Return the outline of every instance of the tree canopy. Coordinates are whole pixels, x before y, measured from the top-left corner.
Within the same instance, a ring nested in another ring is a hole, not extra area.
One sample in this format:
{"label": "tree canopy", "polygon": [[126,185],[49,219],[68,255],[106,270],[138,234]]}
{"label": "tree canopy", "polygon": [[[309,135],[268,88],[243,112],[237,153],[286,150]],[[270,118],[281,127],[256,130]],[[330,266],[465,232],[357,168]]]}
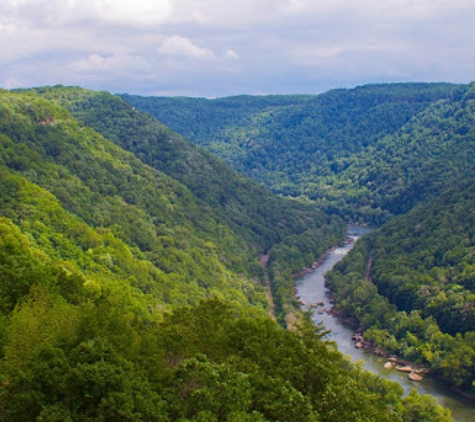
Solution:
{"label": "tree canopy", "polygon": [[[349,89],[332,90],[316,96],[265,96],[261,97],[243,96],[212,100],[200,99],[123,96],[131,104],[149,113],[174,129],[223,158],[235,168],[276,192],[285,196],[309,198],[328,211],[339,214],[350,220],[382,224],[389,215],[408,211],[415,202],[401,206],[396,196],[406,195],[406,203],[415,195],[415,186],[407,186],[424,178],[423,186],[432,176],[427,153],[434,156],[440,147],[434,142],[426,145],[411,156],[410,162],[400,161],[411,153],[398,139],[404,136],[406,126],[427,109],[427,115],[438,113],[443,117],[440,104],[452,105],[452,100],[461,96],[467,90],[465,86],[445,84],[410,83],[370,85]],[[450,157],[439,157],[441,162]],[[394,191],[385,193],[389,186]]]}
{"label": "tree canopy", "polygon": [[[136,139],[151,139],[149,162],[130,146],[123,150],[120,125],[134,128],[145,116],[109,94],[60,87],[0,94],[0,421],[194,420],[211,421],[386,421],[407,420],[418,412],[432,412],[436,421],[451,420],[448,412],[416,394],[403,400],[401,388],[355,368],[338,353],[304,315],[291,331],[269,318],[265,290],[267,269],[282,310],[291,299],[291,271],[318,257],[326,247],[342,238],[344,227],[339,218],[330,217],[311,205],[277,198],[231,171],[220,161],[195,148],[153,120]],[[181,146],[189,149],[192,158],[181,155],[176,160],[199,164],[192,170],[206,179],[196,183],[173,174],[173,154],[160,162],[161,148],[172,146],[182,155]],[[200,185],[207,181],[220,187],[224,204],[213,207],[214,193],[199,195]],[[257,261],[261,252],[269,252],[269,269],[263,268]],[[237,186],[243,187],[234,208],[229,205]],[[126,110],[132,115],[121,120],[118,115]],[[200,174],[199,169],[208,159],[208,167]],[[153,139],[153,130],[164,131]],[[100,123],[110,129],[92,128]],[[270,220],[258,219],[268,213]]]}

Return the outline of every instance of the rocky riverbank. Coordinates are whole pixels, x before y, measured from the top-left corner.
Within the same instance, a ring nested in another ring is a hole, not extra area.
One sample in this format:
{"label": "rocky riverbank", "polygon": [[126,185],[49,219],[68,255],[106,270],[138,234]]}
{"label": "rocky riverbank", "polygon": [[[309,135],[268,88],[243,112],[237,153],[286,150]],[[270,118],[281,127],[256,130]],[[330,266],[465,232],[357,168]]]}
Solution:
{"label": "rocky riverbank", "polygon": [[429,369],[405,360],[400,359],[396,356],[390,355],[380,348],[375,346],[370,342],[364,339],[363,335],[359,331],[352,336],[354,347],[371,351],[373,353],[386,359],[384,366],[385,369],[395,369],[398,371],[407,373],[410,380],[415,381],[420,381],[423,379],[422,375],[431,373]]}
{"label": "rocky riverbank", "polygon": [[[438,374],[434,372],[427,376],[419,374],[425,378],[419,382],[414,382],[408,378],[408,372],[405,377],[403,372],[398,372],[395,366],[410,366],[414,369],[419,369],[419,367],[400,358],[389,355],[378,349],[368,342],[365,346],[368,350],[355,348],[355,342],[350,338],[355,334],[363,336],[363,331],[358,329],[357,321],[339,314],[329,295],[329,291],[325,284],[324,274],[331,270],[335,264],[341,260],[351,248],[350,244],[330,251],[316,270],[306,275],[296,283],[296,295],[301,302],[304,311],[323,301],[325,306],[316,306],[312,311],[312,317],[316,324],[322,324],[325,330],[329,330],[328,339],[338,345],[338,349],[354,361],[364,361],[364,368],[386,379],[397,382],[403,387],[405,394],[409,394],[414,387],[422,394],[430,394],[437,398],[441,404],[451,409],[455,420],[459,422],[470,421],[475,411],[474,405],[460,396],[469,397],[461,392],[456,395],[450,388],[448,384],[437,378]],[[349,228],[349,236],[358,238],[362,234]],[[384,365],[389,362],[391,366],[385,369]]]}

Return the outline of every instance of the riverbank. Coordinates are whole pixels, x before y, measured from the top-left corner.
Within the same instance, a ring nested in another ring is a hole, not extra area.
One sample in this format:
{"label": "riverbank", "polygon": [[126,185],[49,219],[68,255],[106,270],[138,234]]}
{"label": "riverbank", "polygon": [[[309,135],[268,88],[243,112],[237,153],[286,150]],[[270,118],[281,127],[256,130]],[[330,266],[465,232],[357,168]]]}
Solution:
{"label": "riverbank", "polygon": [[[326,312],[336,318],[340,323],[353,331],[352,340],[353,347],[369,352],[393,364],[392,366],[394,369],[408,374],[409,380],[418,382],[423,380],[422,375],[427,375],[444,384],[453,392],[471,401],[475,404],[475,395],[469,393],[454,386],[450,381],[438,375],[434,370],[423,365],[403,358],[403,357],[390,353],[375,345],[370,341],[364,338],[364,330],[354,318],[342,315],[339,311],[334,308],[332,299],[329,299],[332,306]],[[331,297],[331,291],[327,290],[328,297]],[[390,369],[388,366],[386,369]]]}
{"label": "riverbank", "polygon": [[383,367],[386,369],[394,369],[400,372],[408,373],[408,378],[413,381],[422,381],[422,375],[427,375],[431,373],[430,369],[428,368],[410,361],[403,359],[399,356],[388,353],[382,349],[374,345],[369,341],[364,338],[364,333],[360,330],[352,336],[353,343],[355,348],[368,350],[369,351],[377,356],[384,358],[386,362]]}
{"label": "riverbank", "polygon": [[[411,381],[420,381],[419,377],[423,374],[426,375],[432,372],[428,368],[389,353],[380,348],[364,338],[364,331],[355,318],[344,316],[339,313],[333,305],[333,299],[329,300],[331,308],[325,308],[325,302],[319,301],[308,303],[304,301],[298,296],[296,296],[301,306],[305,306],[309,309],[317,309],[316,312],[320,315],[326,313],[338,319],[342,324],[355,331],[352,337],[354,347],[358,349],[363,349],[375,354],[375,355],[383,358],[397,370],[401,372],[407,372]],[[306,268],[299,272],[292,275],[294,279],[300,278],[317,270],[335,250],[349,244],[350,250],[358,237],[348,235],[344,241],[327,250],[318,261],[314,262],[311,267]],[[328,291],[327,293],[331,298],[331,293],[328,289],[325,281],[325,287]],[[350,227],[359,228],[353,225]]]}
{"label": "riverbank", "polygon": [[[314,323],[323,325],[324,329],[329,331],[327,338],[336,344],[340,352],[354,362],[363,362],[365,369],[386,379],[399,383],[407,396],[415,387],[422,394],[428,394],[435,397],[442,406],[450,408],[455,422],[473,422],[475,413],[475,403],[452,390],[447,383],[434,378],[434,374],[428,374],[420,381],[413,381],[408,378],[407,373],[396,370],[395,366],[391,368],[383,368],[388,360],[395,357],[386,355],[382,356],[375,353],[379,351],[374,348],[362,349],[356,348],[351,336],[361,333],[355,320],[350,319],[338,314],[333,306],[332,299],[328,290],[325,286],[324,275],[351,250],[353,244],[344,244],[328,250],[324,258],[314,270],[306,273],[295,281],[296,295],[303,302],[302,309],[307,312],[309,306],[323,301],[324,306],[318,306],[310,310]],[[350,228],[349,235],[356,239],[364,233],[358,232],[359,228]],[[403,366],[408,363],[405,359],[397,358],[397,366]],[[418,364],[413,366],[418,368]]]}

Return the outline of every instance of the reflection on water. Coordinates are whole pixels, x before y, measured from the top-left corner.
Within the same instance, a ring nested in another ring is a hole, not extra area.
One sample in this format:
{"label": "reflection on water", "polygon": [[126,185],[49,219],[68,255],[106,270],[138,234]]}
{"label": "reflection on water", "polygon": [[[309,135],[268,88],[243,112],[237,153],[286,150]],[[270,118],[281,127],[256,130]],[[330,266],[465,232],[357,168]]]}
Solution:
{"label": "reflection on water", "polygon": [[[324,285],[324,274],[332,269],[334,265],[344,257],[352,248],[354,244],[347,244],[333,249],[322,264],[314,271],[296,281],[297,295],[304,304],[304,308],[315,302],[323,302],[323,306],[316,307],[313,311],[313,318],[316,324],[321,322],[325,328],[331,330],[328,338],[336,342],[341,353],[349,356],[353,361],[362,360],[366,369],[387,379],[399,382],[407,395],[412,388],[417,388],[421,394],[430,394],[436,397],[440,404],[451,409],[454,420],[458,422],[475,422],[475,403],[452,392],[445,384],[427,376],[420,382],[410,381],[405,374],[392,369],[388,370],[383,368],[385,360],[369,351],[355,348],[352,339],[353,331],[342,324],[338,319],[327,312],[332,306]],[[353,226],[348,229],[348,236],[356,239],[370,230]]]}

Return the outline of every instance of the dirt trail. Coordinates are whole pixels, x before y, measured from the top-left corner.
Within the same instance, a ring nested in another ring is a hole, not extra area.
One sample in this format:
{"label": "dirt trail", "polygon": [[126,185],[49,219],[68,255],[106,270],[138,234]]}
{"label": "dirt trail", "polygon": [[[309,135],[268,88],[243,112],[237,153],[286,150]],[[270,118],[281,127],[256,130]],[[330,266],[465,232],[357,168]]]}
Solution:
{"label": "dirt trail", "polygon": [[365,275],[365,279],[367,282],[371,282],[371,272],[373,263],[373,259],[372,255],[371,255],[368,261],[366,268]]}
{"label": "dirt trail", "polygon": [[[276,320],[275,310],[275,306],[270,286],[270,282],[267,271],[265,273],[265,286],[267,299],[270,307],[269,312],[270,315],[273,320]],[[260,260],[261,265],[265,268],[267,268],[267,264],[269,259],[269,255],[261,255],[259,260]]]}

